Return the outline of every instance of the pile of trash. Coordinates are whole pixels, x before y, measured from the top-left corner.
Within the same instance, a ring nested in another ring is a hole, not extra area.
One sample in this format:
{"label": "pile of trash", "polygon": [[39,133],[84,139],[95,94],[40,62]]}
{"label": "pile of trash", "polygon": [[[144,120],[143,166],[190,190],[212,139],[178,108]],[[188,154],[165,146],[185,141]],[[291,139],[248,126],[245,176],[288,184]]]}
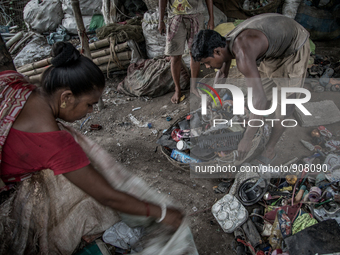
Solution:
{"label": "pile of trash", "polygon": [[[236,175],[235,180],[227,195],[216,202],[212,207],[212,213],[226,234],[234,232],[235,238],[233,245],[234,250],[238,254],[283,254],[287,255],[302,254],[303,247],[308,248],[309,254],[326,254],[340,251],[340,244],[333,239],[332,235],[337,236],[340,232],[340,141],[333,139],[333,134],[322,125],[311,131],[311,141],[300,140],[313,154],[309,156],[283,166],[268,166],[260,165],[258,173],[252,172],[243,172]],[[216,187],[215,192],[220,193],[220,188]],[[240,167],[247,167],[247,162]],[[233,180],[226,185],[230,187]]]}
{"label": "pile of trash", "polygon": [[[249,118],[249,110],[245,108],[245,115],[233,115],[233,100],[229,93],[224,92],[219,100],[217,97],[206,109],[206,114],[202,114],[202,108],[195,109],[185,116],[177,120],[169,129],[165,130],[157,142],[167,153],[173,160],[186,164],[193,163],[217,161],[223,160],[232,162],[236,160],[236,150],[246,128]],[[257,132],[263,132],[265,129],[269,136],[269,126],[267,124]],[[260,141],[264,137],[258,134],[253,138]],[[248,155],[248,157],[254,152],[259,143],[256,143],[254,147]],[[172,119],[168,116],[165,116],[169,122]]]}
{"label": "pile of trash", "polygon": [[332,58],[327,56],[315,55],[313,59],[314,63],[308,70],[308,74],[309,74],[308,78],[312,78],[310,85],[314,92],[322,92],[327,91],[340,92],[340,78],[339,80],[340,72],[340,63]]}

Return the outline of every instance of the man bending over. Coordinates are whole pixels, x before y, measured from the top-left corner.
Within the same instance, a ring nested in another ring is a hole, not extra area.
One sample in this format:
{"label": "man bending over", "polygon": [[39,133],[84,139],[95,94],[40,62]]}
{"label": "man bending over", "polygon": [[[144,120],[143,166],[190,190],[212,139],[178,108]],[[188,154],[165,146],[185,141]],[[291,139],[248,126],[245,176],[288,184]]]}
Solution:
{"label": "man bending over", "polygon": [[[224,37],[212,30],[202,30],[195,36],[192,48],[192,56],[195,61],[204,63],[207,67],[220,69],[216,75],[215,82],[222,78],[227,78],[232,58],[236,59],[237,69],[245,76],[247,87],[251,87],[253,91],[253,105],[255,109],[260,110],[268,109],[272,98],[272,88],[277,87],[279,92],[282,87],[303,87],[304,81],[306,75],[308,62],[310,54],[309,35],[308,31],[292,19],[279,14],[269,13],[255,16],[244,21]],[[274,161],[276,154],[274,149],[285,128],[281,125],[281,121],[275,121],[270,138],[264,151],[256,160],[258,164],[263,164],[267,165]],[[253,138],[258,128],[248,126],[241,141],[238,146],[239,160],[243,160],[251,148]],[[286,111],[286,115],[281,115],[280,99],[278,105],[275,114],[277,119],[282,120],[289,117],[293,113],[295,105],[289,105]],[[261,117],[251,114],[249,119],[258,119]],[[289,95],[289,98],[298,98],[299,94],[293,94]],[[252,123],[254,126],[259,124]]]}

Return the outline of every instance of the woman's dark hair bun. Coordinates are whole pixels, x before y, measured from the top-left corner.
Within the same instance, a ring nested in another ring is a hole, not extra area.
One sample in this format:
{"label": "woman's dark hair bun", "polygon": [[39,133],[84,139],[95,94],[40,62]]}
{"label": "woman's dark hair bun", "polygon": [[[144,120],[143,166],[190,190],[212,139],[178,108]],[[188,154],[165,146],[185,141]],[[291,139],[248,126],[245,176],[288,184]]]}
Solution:
{"label": "woman's dark hair bun", "polygon": [[52,53],[51,51],[52,58],[51,62],[53,66],[57,67],[70,65],[80,57],[80,53],[79,52],[71,43],[67,42],[56,42],[52,47]]}

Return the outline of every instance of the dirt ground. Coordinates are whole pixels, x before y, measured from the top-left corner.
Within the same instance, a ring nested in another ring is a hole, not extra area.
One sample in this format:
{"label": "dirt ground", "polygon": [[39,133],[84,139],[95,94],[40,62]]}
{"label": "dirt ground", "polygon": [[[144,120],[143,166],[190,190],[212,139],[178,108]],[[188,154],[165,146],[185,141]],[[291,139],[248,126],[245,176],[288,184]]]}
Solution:
{"label": "dirt ground", "polygon": [[[188,91],[184,92],[186,99],[178,105],[172,104],[170,100],[172,93],[154,99],[129,97],[116,93],[117,84],[125,77],[121,76],[108,80],[103,97],[106,106],[100,113],[96,110],[88,116],[88,120],[83,119],[73,124],[76,129],[80,130],[88,136],[95,140],[110,152],[117,160],[159,192],[166,194],[171,198],[189,215],[190,223],[199,254],[235,254],[231,247],[231,243],[234,238],[233,234],[225,234],[212,215],[210,207],[225,194],[216,194],[213,190],[213,186],[218,185],[219,179],[192,179],[187,171],[182,170],[172,165],[162,153],[156,142],[161,135],[163,130],[168,128],[178,118],[189,112],[189,100],[191,96]],[[311,154],[299,141],[301,139],[310,140],[309,134],[312,128],[303,128],[299,126],[286,130],[277,147],[277,158],[274,164],[282,164],[295,157],[301,158]],[[312,93],[312,101],[332,100],[340,108],[339,92],[325,92],[321,93]],[[317,47],[317,53],[324,54],[331,54],[338,58],[340,49],[327,47],[327,44],[320,44],[320,48]],[[153,128],[135,126],[127,116],[131,114],[143,123],[151,123]],[[339,140],[340,134],[339,123],[326,126]],[[101,130],[90,131],[90,124],[98,124],[102,126]],[[173,119],[169,123],[163,116],[165,114],[173,114]],[[141,109],[132,111],[136,107],[141,107]],[[157,130],[157,134],[153,134],[153,130]],[[208,71],[203,70],[202,76]]]}

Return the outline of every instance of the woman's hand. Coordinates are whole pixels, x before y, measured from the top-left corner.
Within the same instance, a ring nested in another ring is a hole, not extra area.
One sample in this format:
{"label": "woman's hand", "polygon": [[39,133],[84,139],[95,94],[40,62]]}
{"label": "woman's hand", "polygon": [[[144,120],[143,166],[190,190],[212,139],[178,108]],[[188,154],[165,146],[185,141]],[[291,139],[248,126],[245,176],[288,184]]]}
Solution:
{"label": "woman's hand", "polygon": [[180,226],[184,216],[179,210],[172,208],[167,208],[166,216],[165,217],[161,223],[163,223],[167,225],[169,225],[177,229]]}

